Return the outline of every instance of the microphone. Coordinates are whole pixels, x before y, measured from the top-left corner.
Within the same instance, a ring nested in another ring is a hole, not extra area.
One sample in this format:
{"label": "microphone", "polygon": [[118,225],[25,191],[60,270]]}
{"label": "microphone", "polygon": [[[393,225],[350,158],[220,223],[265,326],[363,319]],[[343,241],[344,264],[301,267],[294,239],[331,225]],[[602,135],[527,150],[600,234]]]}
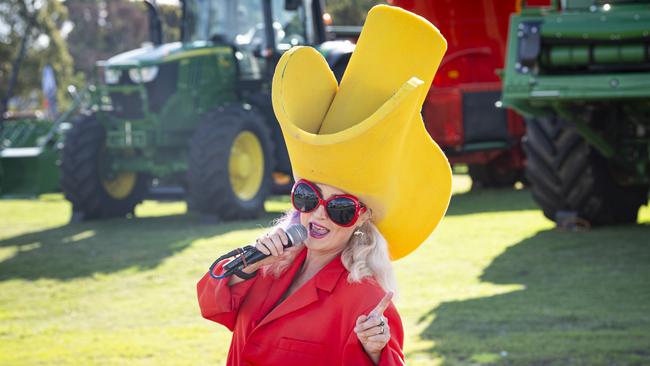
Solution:
{"label": "microphone", "polygon": [[[223,266],[224,274],[218,277],[227,277],[244,268],[244,264],[249,265],[260,261],[269,256],[256,249],[255,247],[249,245],[244,250],[244,251],[240,256]],[[308,235],[307,230],[302,224],[292,224],[285,231],[288,237],[288,244],[283,246],[285,248],[300,244],[307,239]]]}

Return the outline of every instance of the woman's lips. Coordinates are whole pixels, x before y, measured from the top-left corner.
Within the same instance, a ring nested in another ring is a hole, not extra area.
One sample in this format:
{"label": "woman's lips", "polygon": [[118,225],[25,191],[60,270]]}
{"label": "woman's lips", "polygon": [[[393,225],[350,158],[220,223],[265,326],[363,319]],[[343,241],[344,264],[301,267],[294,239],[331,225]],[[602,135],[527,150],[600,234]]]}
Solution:
{"label": "woman's lips", "polygon": [[320,239],[324,237],[329,233],[328,229],[324,227],[314,223],[309,223],[309,235],[314,238],[316,239]]}

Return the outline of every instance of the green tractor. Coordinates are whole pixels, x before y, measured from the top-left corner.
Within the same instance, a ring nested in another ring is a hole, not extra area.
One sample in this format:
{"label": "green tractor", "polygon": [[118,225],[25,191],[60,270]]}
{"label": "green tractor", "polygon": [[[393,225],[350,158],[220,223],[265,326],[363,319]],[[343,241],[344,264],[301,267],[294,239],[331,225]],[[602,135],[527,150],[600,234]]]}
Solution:
{"label": "green tractor", "polygon": [[343,70],[354,46],[348,41],[329,41],[322,15],[323,7],[320,0],[183,0],[182,5],[181,42],[164,43],[156,3],[147,1],[152,45],[120,54],[98,64],[97,77],[100,82],[91,89],[92,101],[91,113],[79,115],[66,135],[62,155],[61,188],[73,205],[73,220],[105,218],[128,215],[144,197],[153,180],[184,186],[189,208],[223,220],[254,218],[264,210],[264,202],[277,176],[284,185],[291,179],[291,169],[283,139],[272,110],[270,94],[271,77],[281,53],[296,45],[306,44],[319,47],[334,70]]}
{"label": "green tractor", "polygon": [[650,182],[650,1],[552,0],[545,6],[523,5],[520,13],[511,16],[503,92],[503,104],[515,109],[527,117],[527,131],[523,141],[527,159],[527,176],[534,198],[548,218],[559,223],[565,218],[586,220],[592,225],[601,225],[636,222],[639,208],[647,202]]}

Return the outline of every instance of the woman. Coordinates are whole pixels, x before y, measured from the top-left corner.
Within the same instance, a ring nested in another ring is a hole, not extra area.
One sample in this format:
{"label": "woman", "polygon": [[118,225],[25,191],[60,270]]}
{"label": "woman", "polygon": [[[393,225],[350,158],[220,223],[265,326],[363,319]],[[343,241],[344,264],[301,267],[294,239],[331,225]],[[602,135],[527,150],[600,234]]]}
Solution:
{"label": "woman", "polygon": [[[198,284],[199,300],[203,316],[226,326],[234,332],[228,364],[294,365],[379,365],[402,365],[404,359],[402,354],[403,334],[401,320],[390,300],[396,286],[385,240],[370,221],[371,213],[357,198],[331,186],[301,180],[294,187],[291,198],[297,213],[288,215],[286,221],[297,220],[308,229],[309,237],[302,245],[284,249],[289,240],[280,226],[257,240],[256,248],[271,257],[242,269],[248,274],[257,273],[252,279],[246,280],[233,276],[228,282],[216,280],[206,274]],[[335,208],[326,204],[337,199]],[[214,273],[221,271],[219,265]]]}
{"label": "woman", "polygon": [[[309,47],[296,47],[284,53],[279,61],[273,78],[272,97],[274,111],[282,129],[294,174],[300,178],[292,190],[292,201],[295,211],[279,226],[257,241],[256,248],[271,256],[246,268],[235,277],[218,281],[207,273],[199,282],[197,287],[202,316],[227,326],[233,333],[227,365],[403,365],[403,331],[399,314],[391,302],[395,282],[390,261],[406,256],[424,242],[444,216],[451,193],[451,171],[445,156],[426,131],[419,111],[446,48],[446,42],[434,26],[421,17],[395,7],[380,5],[371,9],[340,86],[320,53]],[[288,240],[281,226],[297,221],[308,229],[309,236],[303,245],[283,249]],[[225,261],[215,266],[214,275],[220,275]]]}

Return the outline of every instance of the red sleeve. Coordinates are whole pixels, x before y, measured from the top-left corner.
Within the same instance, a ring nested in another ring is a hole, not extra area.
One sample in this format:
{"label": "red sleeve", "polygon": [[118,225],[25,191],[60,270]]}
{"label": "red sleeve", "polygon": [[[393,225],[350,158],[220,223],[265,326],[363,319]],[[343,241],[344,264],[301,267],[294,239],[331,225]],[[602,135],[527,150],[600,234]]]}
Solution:
{"label": "red sleeve", "polygon": [[[404,356],[402,351],[404,334],[401,319],[395,307],[391,303],[384,313],[384,315],[388,320],[391,334],[391,338],[382,351],[379,362],[377,366],[390,366],[405,365]],[[363,348],[355,332],[352,330],[344,347],[342,356],[343,366],[353,365],[366,366],[375,366],[374,364]],[[365,312],[366,315],[371,309]]]}
{"label": "red sleeve", "polygon": [[[206,273],[197,284],[197,290],[198,300],[202,316],[207,319],[214,321],[223,325],[232,331],[234,327],[240,305],[257,279],[257,276],[251,279],[228,286],[229,278],[219,279],[215,279],[210,276],[210,273]],[[214,270],[215,274],[221,273],[222,268],[226,261],[219,262]]]}

